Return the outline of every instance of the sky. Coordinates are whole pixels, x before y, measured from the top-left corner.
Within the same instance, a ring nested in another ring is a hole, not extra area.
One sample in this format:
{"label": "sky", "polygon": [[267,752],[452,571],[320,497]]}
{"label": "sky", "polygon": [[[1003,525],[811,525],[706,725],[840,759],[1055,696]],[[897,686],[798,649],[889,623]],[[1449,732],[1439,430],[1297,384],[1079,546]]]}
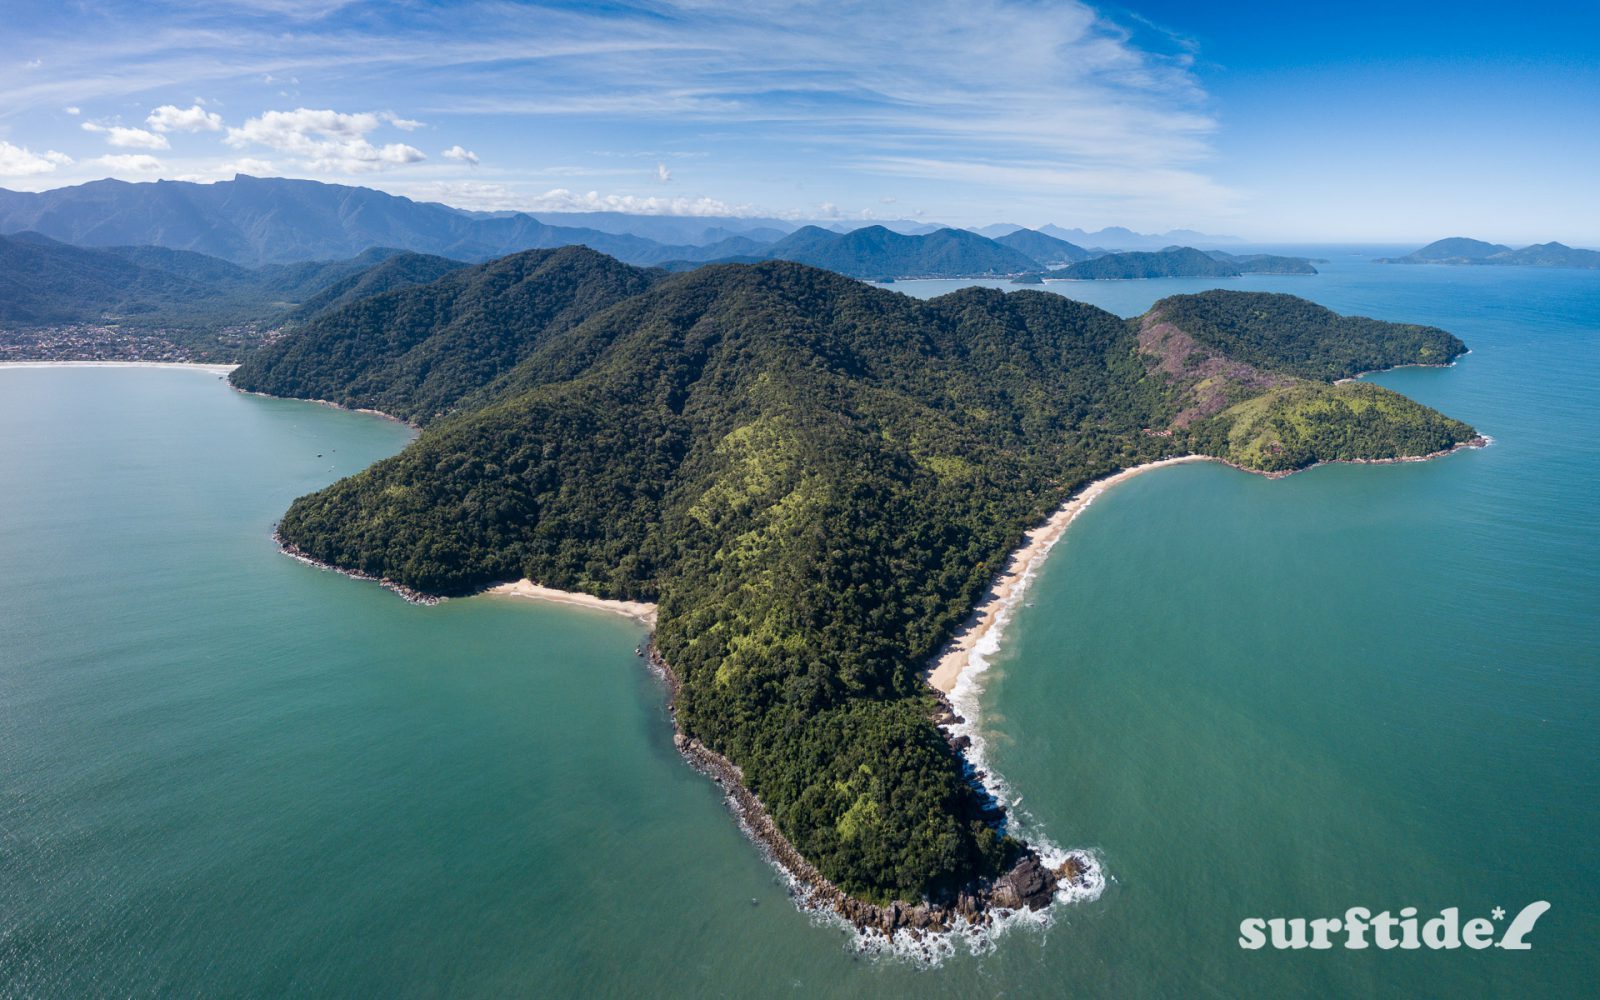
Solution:
{"label": "sky", "polygon": [[1152,231],[1187,228],[1263,241],[1423,242],[1445,235],[1600,246],[1600,2],[1287,4],[1278,2],[938,0],[831,3],[706,0],[595,3],[290,0],[7,0],[0,60],[0,187],[37,191],[105,177],[213,181],[244,173],[357,184],[465,208],[836,219],[911,219],[974,227],[993,222]]}

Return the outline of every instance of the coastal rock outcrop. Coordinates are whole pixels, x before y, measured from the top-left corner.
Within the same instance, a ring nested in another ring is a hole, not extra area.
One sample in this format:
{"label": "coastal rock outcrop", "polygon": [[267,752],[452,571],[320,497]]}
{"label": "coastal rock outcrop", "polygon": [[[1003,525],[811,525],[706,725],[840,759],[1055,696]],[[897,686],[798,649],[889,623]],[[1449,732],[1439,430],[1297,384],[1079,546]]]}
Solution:
{"label": "coastal rock outcrop", "polygon": [[1030,851],[1008,872],[997,881],[990,894],[993,905],[1009,909],[1027,909],[1036,911],[1045,908],[1052,901],[1057,885],[1056,875],[1044,865],[1036,854]]}
{"label": "coastal rock outcrop", "polygon": [[[792,880],[792,892],[803,905],[833,911],[862,934],[892,937],[903,930],[919,941],[926,935],[952,931],[963,921],[972,926],[989,926],[999,911],[1040,910],[1048,906],[1062,882],[1075,880],[1084,869],[1073,857],[1051,871],[1032,848],[1026,848],[1011,869],[990,884],[974,886],[945,901],[891,902],[882,906],[851,896],[827,880],[799,853],[777,827],[758,798],[744,786],[742,771],[726,758],[678,728],[674,710],[674,746],[693,767],[710,777],[727,793],[727,802],[743,829]],[[669,710],[674,709],[681,683],[652,642],[646,645],[649,666],[661,675],[668,687]],[[1005,812],[997,805],[990,805],[994,815],[1002,818]]]}

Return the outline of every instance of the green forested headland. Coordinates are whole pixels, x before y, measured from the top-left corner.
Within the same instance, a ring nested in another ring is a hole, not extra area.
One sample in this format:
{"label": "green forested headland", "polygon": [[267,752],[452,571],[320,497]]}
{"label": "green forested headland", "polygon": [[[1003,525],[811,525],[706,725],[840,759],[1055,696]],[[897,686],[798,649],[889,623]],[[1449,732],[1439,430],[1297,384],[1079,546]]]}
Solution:
{"label": "green forested headland", "polygon": [[1412,364],[1445,364],[1466,351],[1466,345],[1453,335],[1434,327],[1392,323],[1356,316],[1343,316],[1305,299],[1274,293],[1213,290],[1194,294],[1169,297],[1156,303],[1150,310],[1187,332],[1196,340],[1230,358],[1269,371],[1279,371],[1309,379],[1330,380],[1353,377],[1364,372]]}
{"label": "green forested headland", "polygon": [[[961,759],[930,720],[935,705],[921,671],[977,600],[1025,532],[1086,482],[1127,466],[1200,447],[1250,468],[1427,452],[1472,437],[1472,430],[1374,385],[1328,386],[1329,373],[1430,359],[1461,344],[1386,324],[1330,322],[1296,298],[1218,293],[1164,300],[1166,322],[1196,329],[1161,343],[1188,345],[1177,363],[1148,346],[1144,325],[1050,293],[970,288],[925,302],[792,262],[713,266],[664,278],[577,248],[516,256],[353,305],[272,347],[236,374],[241,385],[275,393],[399,407],[427,427],[405,452],[294,503],[280,524],[284,539],[316,558],[436,594],[462,594],[517,576],[605,597],[659,601],[657,645],[682,682],[677,708],[683,729],[733,760],[786,836],[829,880],[868,900],[936,898],[1001,870],[1015,850],[963,777]],[[1196,407],[1200,377],[1228,384]]]}

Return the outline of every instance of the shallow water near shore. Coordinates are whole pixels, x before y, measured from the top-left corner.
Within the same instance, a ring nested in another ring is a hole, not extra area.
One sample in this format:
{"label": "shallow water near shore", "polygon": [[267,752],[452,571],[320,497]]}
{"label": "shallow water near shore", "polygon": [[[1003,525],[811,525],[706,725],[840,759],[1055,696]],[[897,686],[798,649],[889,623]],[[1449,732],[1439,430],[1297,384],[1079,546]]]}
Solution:
{"label": "shallow water near shore", "polygon": [[[269,529],[290,500],[405,446],[406,428],[362,415],[233,393],[214,376],[185,370],[0,370],[0,921],[0,995],[873,994],[904,995],[1570,994],[1597,980],[1600,696],[1600,443],[1600,275],[1523,269],[1386,267],[1341,258],[1314,277],[1251,277],[1249,286],[1296,292],[1343,311],[1446,326],[1474,348],[1454,369],[1393,371],[1375,379],[1474,424],[1497,444],[1420,465],[1327,467],[1273,482],[1206,463],[1158,470],[1108,490],[1058,543],[1010,624],[979,696],[987,752],[1033,825],[1061,846],[1094,848],[1111,882],[1098,900],[1057,909],[1049,930],[1016,929],[977,957],[962,950],[935,968],[853,954],[843,932],[792,907],[778,878],[733,824],[716,789],[674,752],[660,684],[632,653],[644,632],[618,615],[489,596],[425,607],[279,555]],[[1235,939],[1246,916],[1339,916],[1347,908],[1460,907],[1464,918],[1550,899],[1527,952],[1242,952]],[[1129,314],[1185,286],[1153,281],[1049,287]]]}

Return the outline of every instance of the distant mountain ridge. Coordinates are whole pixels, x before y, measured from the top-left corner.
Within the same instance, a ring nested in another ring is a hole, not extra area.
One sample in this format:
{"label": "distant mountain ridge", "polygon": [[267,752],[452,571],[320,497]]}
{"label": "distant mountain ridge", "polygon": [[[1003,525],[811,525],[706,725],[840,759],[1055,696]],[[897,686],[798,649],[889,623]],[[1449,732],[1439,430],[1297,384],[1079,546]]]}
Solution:
{"label": "distant mountain ridge", "polygon": [[1557,242],[1529,245],[1519,249],[1464,237],[1452,237],[1435,241],[1403,257],[1377,259],[1378,263],[1409,264],[1563,267],[1587,269],[1600,269],[1600,251],[1573,248]]}
{"label": "distant mountain ridge", "polygon": [[0,322],[17,328],[78,324],[112,324],[133,328],[173,327],[203,330],[232,325],[270,326],[307,317],[370,295],[433,281],[463,266],[462,262],[390,248],[372,248],[350,259],[273,264],[254,270],[196,252],[149,246],[90,248],[73,246],[33,232],[0,237]]}
{"label": "distant mountain ridge", "polygon": [[581,244],[635,264],[725,256],[733,250],[762,245],[736,235],[737,246],[668,245],[637,235],[546,224],[525,213],[483,216],[365,188],[311,181],[238,175],[234,180],[205,184],[175,181],[139,183],[105,180],[39,193],[0,190],[0,232],[36,231],[59,241],[85,247],[148,245],[197,252],[247,266],[353,257],[376,245],[462,260],[486,260],[523,250]]}
{"label": "distant mountain ridge", "polygon": [[943,229],[924,235],[902,235],[880,226],[868,226],[842,235],[808,225],[766,249],[761,257],[804,263],[856,278],[943,277],[1016,274],[1039,268],[1040,262],[1017,250],[965,230]]}
{"label": "distant mountain ridge", "polygon": [[996,243],[1013,249],[1045,265],[1071,263],[1086,260],[1094,256],[1092,252],[1073,243],[1030,229],[1018,229],[1012,232],[992,238]]}
{"label": "distant mountain ridge", "polygon": [[1172,230],[1162,234],[1142,234],[1123,227],[1109,227],[1093,232],[1087,232],[1081,229],[1066,229],[1052,224],[1040,226],[1039,231],[1050,236],[1091,248],[1123,250],[1159,250],[1175,244],[1190,246],[1205,244],[1233,244],[1245,242],[1238,237],[1212,235],[1185,229]]}
{"label": "distant mountain ridge", "polygon": [[[129,182],[107,179],[40,192],[0,190],[0,233],[39,232],[61,242],[84,247],[153,246],[197,252],[245,266],[308,260],[347,259],[377,245],[468,261],[483,261],[523,250],[582,244],[638,266],[762,258],[760,251],[807,227],[842,235],[880,228],[902,236],[928,236],[952,230],[937,223],[909,220],[820,220],[811,224],[763,217],[643,215],[614,212],[478,212],[397,196],[369,188],[286,178],[262,178],[241,174],[231,180],[208,183],[180,181]],[[1178,230],[1157,236],[1115,227],[1091,233],[1049,225],[1030,230],[1013,224],[995,224],[975,232],[1044,265],[1069,262],[1106,249],[1157,249],[1177,243],[1199,245],[1238,242],[1234,239]],[[1043,240],[1058,240],[1073,250]]]}

